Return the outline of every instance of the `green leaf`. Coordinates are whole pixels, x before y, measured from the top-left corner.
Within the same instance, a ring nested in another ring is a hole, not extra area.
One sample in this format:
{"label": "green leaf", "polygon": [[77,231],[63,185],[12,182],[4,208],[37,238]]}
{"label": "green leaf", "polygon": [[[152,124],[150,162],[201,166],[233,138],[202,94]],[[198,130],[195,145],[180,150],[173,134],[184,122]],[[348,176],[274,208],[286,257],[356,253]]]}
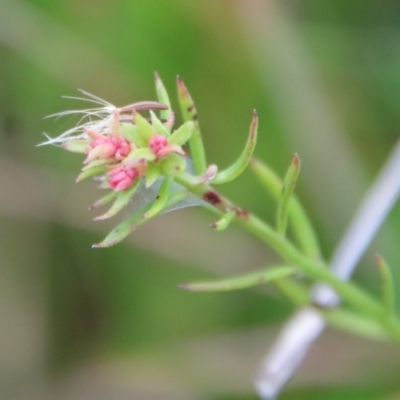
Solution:
{"label": "green leaf", "polygon": [[87,148],[88,148],[88,140],[69,140],[71,141],[67,141],[62,144],[62,148],[66,149],[68,151],[75,153],[85,153]]}
{"label": "green leaf", "polygon": [[383,327],[382,325],[370,318],[342,308],[326,310],[320,310],[327,323],[337,328],[362,337],[377,340],[389,340],[390,338],[387,331]]}
{"label": "green leaf", "polygon": [[167,176],[174,177],[186,171],[186,163],[185,159],[178,155],[179,154],[172,153],[160,161],[160,167],[163,173]]}
{"label": "green leaf", "polygon": [[278,266],[265,270],[247,274],[241,276],[208,282],[182,284],[179,287],[185,290],[194,291],[229,291],[243,289],[263,284],[282,279],[294,274],[296,272],[296,268],[288,266]]}
{"label": "green leaf", "polygon": [[[116,244],[121,241],[125,238],[131,233],[139,226],[145,223],[152,218],[144,218],[143,215],[147,213],[150,209],[152,207],[152,203],[150,203],[132,215],[121,223],[110,232],[103,241],[99,243],[92,246],[94,248],[100,248],[109,247]],[[174,192],[167,203],[164,209],[168,209],[186,197],[188,194],[182,191],[180,192]]]}
{"label": "green leaf", "polygon": [[171,109],[171,105],[169,97],[164,85],[156,71],[155,74],[156,91],[158,99],[159,102],[168,106],[168,109],[160,112],[160,116],[164,119],[169,120],[172,112]]}
{"label": "green leaf", "polygon": [[277,219],[277,231],[284,235],[286,231],[287,226],[288,214],[288,210],[290,202],[292,198],[299,174],[300,170],[300,159],[297,153],[296,153],[288,170],[283,182],[282,191],[280,200],[278,204]]}
{"label": "green leaf", "polygon": [[134,122],[137,127],[139,133],[141,137],[145,140],[146,144],[147,145],[150,139],[155,133],[155,131],[151,124],[140,114],[135,110],[133,110],[132,113]]}
{"label": "green leaf", "polygon": [[93,204],[89,207],[89,210],[92,210],[97,208],[110,202],[117,197],[118,193],[118,192],[112,190],[104,196],[98,200]]}
{"label": "green leaf", "polygon": [[226,169],[217,173],[217,174],[213,181],[213,184],[220,184],[228,182],[233,180],[241,174],[245,170],[249,163],[253,154],[255,147],[257,139],[258,123],[258,117],[256,111],[254,111],[248,139],[245,147],[242,153],[235,163]]}
{"label": "green leaf", "polygon": [[153,163],[149,163],[145,174],[146,180],[146,187],[148,188],[152,186],[155,181],[159,178],[160,174],[160,169],[158,164]]}
{"label": "green leaf", "polygon": [[193,133],[195,126],[195,125],[192,121],[188,121],[182,125],[176,130],[174,131],[168,141],[169,144],[175,144],[181,146],[183,145],[189,140]]}
{"label": "green leaf", "polygon": [[114,161],[115,163],[115,160],[109,158],[107,159],[96,159],[92,161],[88,164],[83,167],[81,171],[85,171],[94,167],[96,167],[104,165]]}
{"label": "green leaf", "polygon": [[127,157],[123,160],[123,164],[128,165],[131,163],[135,164],[140,162],[141,161],[153,161],[156,157],[154,153],[148,148],[144,147],[145,148],[141,148],[137,149],[130,153],[128,157]]}
{"label": "green leaf", "polygon": [[177,77],[178,96],[181,110],[184,121],[192,121],[195,123],[192,135],[189,141],[190,150],[195,171],[199,175],[204,174],[207,168],[207,165],[204,147],[199,126],[197,111],[193,101],[186,87],[180,77]]}
{"label": "green leaf", "polygon": [[138,188],[140,183],[140,181],[138,178],[135,183],[132,186],[132,187],[126,190],[118,192],[118,194],[113,204],[109,210],[104,214],[93,219],[95,220],[95,221],[107,219],[115,215],[127,205],[131,199],[131,198],[135,192]]}
{"label": "green leaf", "polygon": [[170,197],[173,180],[171,177],[165,177],[161,185],[158,196],[152,204],[151,208],[144,214],[143,213],[143,218],[148,219],[152,218],[163,210],[168,201]]}
{"label": "green leaf", "polygon": [[132,124],[124,123],[121,126],[121,131],[123,136],[128,140],[133,143],[137,146],[142,147],[147,147],[148,143],[148,139],[147,141],[139,132],[138,127]]}
{"label": "green leaf", "polygon": [[103,248],[112,246],[123,240],[126,237],[138,227],[144,223],[149,220],[143,217],[143,213],[147,212],[151,208],[151,203],[138,211],[118,225],[108,234],[104,240],[97,244],[92,245],[93,248]]}
{"label": "green leaf", "polygon": [[[319,311],[328,324],[336,328],[361,336],[377,340],[385,340],[389,338],[388,334],[379,322],[375,321],[368,317],[365,317],[352,311],[341,308],[331,309],[324,309],[318,308]],[[274,282],[281,291],[286,296],[295,304],[300,307],[311,306],[309,289],[289,277]]]}
{"label": "green leaf", "polygon": [[152,121],[152,125],[157,133],[165,136],[168,137],[170,136],[170,132],[169,131],[166,127],[158,118],[154,112],[150,111],[151,121]]}
{"label": "green leaf", "polygon": [[79,175],[76,180],[76,182],[79,182],[89,177],[95,176],[98,175],[103,175],[106,171],[104,167],[102,166],[97,166],[99,167],[94,167],[86,170],[82,172]]}
{"label": "green leaf", "polygon": [[210,227],[216,230],[217,231],[222,231],[226,229],[230,224],[232,222],[236,215],[236,211],[232,210],[223,215],[221,219],[211,224]]}
{"label": "green leaf", "polygon": [[376,261],[380,274],[382,287],[382,291],[383,303],[388,315],[393,314],[395,307],[395,293],[393,277],[390,267],[388,265],[382,257],[376,254]]}
{"label": "green leaf", "polygon": [[[320,247],[315,233],[311,223],[303,207],[296,197],[297,196],[293,196],[289,205],[289,221],[293,227],[294,233],[304,252],[311,258],[315,260],[320,260],[321,256]],[[278,176],[265,164],[253,158],[250,163],[250,167],[260,182],[277,202],[280,199],[282,187],[282,183]]]}

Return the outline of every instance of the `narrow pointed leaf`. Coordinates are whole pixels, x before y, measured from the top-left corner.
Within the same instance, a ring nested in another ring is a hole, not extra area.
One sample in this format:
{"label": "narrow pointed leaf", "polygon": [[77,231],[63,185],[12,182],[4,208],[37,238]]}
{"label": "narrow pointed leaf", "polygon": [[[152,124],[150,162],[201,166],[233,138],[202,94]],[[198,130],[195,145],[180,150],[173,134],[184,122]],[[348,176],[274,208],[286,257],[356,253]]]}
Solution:
{"label": "narrow pointed leaf", "polygon": [[107,164],[115,160],[111,159],[95,159],[88,164],[83,167],[82,170],[83,171],[89,170],[89,169]]}
{"label": "narrow pointed leaf", "polygon": [[113,136],[117,138],[121,138],[121,134],[120,123],[119,114],[115,109],[113,113],[112,124],[112,132]]}
{"label": "narrow pointed leaf", "polygon": [[169,144],[175,144],[181,146],[183,145],[189,140],[193,133],[195,126],[195,125],[192,121],[188,121],[182,125],[175,131],[172,134],[168,141]]}
{"label": "narrow pointed leaf", "polygon": [[139,186],[140,181],[138,179],[137,182],[135,182],[131,188],[124,191],[118,192],[118,194],[113,204],[109,210],[104,214],[93,219],[95,220],[95,221],[107,219],[115,215],[126,206],[129,202],[132,196],[138,188]]}
{"label": "narrow pointed leaf", "polygon": [[97,166],[99,167],[94,167],[90,169],[84,171],[77,177],[76,182],[79,182],[89,177],[92,177],[97,175],[101,175],[105,173],[106,172],[104,167],[102,166]]}
{"label": "narrow pointed leaf", "polygon": [[[318,309],[328,324],[336,328],[361,336],[377,340],[384,340],[389,339],[388,334],[379,322],[370,319],[370,318],[342,308],[338,308],[334,309]],[[303,285],[297,280],[287,277],[287,278],[275,281],[276,286],[281,290],[283,294],[287,297],[296,305],[300,307],[311,306],[309,289]]]}
{"label": "narrow pointed leaf", "polygon": [[138,127],[132,124],[124,123],[121,127],[121,131],[123,136],[131,142],[140,147],[146,147],[148,144],[148,140],[145,139],[139,132]]}
{"label": "narrow pointed leaf", "polygon": [[71,141],[67,141],[62,144],[62,147],[68,151],[75,153],[85,153],[87,148],[88,148],[88,141],[86,140],[69,140]]}
{"label": "narrow pointed leaf", "polygon": [[223,215],[221,219],[213,223],[209,226],[217,231],[222,231],[226,229],[228,227],[235,217],[236,216],[236,212],[233,210],[230,211]]}
{"label": "narrow pointed leaf", "polygon": [[392,273],[390,268],[385,261],[381,256],[377,255],[376,257],[376,261],[381,278],[383,302],[386,310],[389,315],[394,312],[395,304],[395,296],[394,283]]}
{"label": "narrow pointed leaf", "polygon": [[[151,209],[153,203],[150,203],[132,215],[121,223],[110,232],[103,241],[99,243],[92,246],[94,248],[100,248],[109,247],[116,244],[121,241],[125,238],[131,233],[139,226],[147,222],[151,218],[144,218],[143,215]],[[164,209],[168,209],[184,199],[187,195],[183,192],[175,192],[171,197],[167,203]]]}
{"label": "narrow pointed leaf", "polygon": [[179,286],[180,288],[191,291],[229,291],[243,289],[263,284],[282,279],[294,274],[297,270],[293,267],[287,266],[277,266],[266,270],[252,273],[236,277],[230,278],[209,282],[193,283],[183,284]]}
{"label": "narrow pointed leaf", "polygon": [[277,231],[282,234],[285,234],[287,226],[288,215],[289,205],[292,198],[300,170],[300,159],[297,153],[296,153],[288,170],[283,182],[281,198],[278,204],[277,219]]}
{"label": "narrow pointed leaf", "polygon": [[113,191],[111,191],[101,198],[99,199],[89,207],[89,210],[92,210],[97,208],[110,202],[116,198],[118,194],[118,192],[111,190]]}
{"label": "narrow pointed leaf", "polygon": [[123,162],[125,165],[129,165],[131,163],[135,164],[141,161],[153,161],[156,157],[154,153],[153,153],[149,148],[145,147],[144,148],[140,148],[130,153],[129,156],[125,158]]}
{"label": "narrow pointed leaf", "polygon": [[370,318],[342,308],[339,308],[331,310],[322,310],[321,313],[329,325],[342,330],[362,337],[382,341],[390,340],[390,336],[380,323]]}
{"label": "narrow pointed leaf", "polygon": [[168,120],[170,118],[171,112],[171,105],[169,97],[164,85],[156,71],[155,73],[155,77],[156,89],[157,97],[160,103],[164,104],[168,106],[168,109],[166,110],[161,111],[160,114],[161,118]]}
{"label": "narrow pointed leaf", "polygon": [[154,163],[150,163],[148,166],[148,167],[145,174],[146,180],[146,186],[147,188],[151,187],[156,180],[157,180],[160,175],[160,171],[158,165]]}
{"label": "narrow pointed leaf", "polygon": [[197,111],[193,101],[186,87],[180,77],[177,77],[178,96],[181,110],[184,121],[194,121],[194,127],[192,135],[189,141],[190,150],[195,171],[198,175],[204,174],[207,168],[207,165],[204,147],[199,126]]}
{"label": "narrow pointed leaf", "polygon": [[[317,260],[321,259],[321,255],[319,243],[311,223],[303,207],[296,197],[297,196],[293,196],[289,205],[289,221],[292,225],[295,235],[299,243],[306,254],[313,259]],[[265,164],[253,158],[250,163],[251,168],[260,182],[267,190],[276,201],[279,201],[281,195],[282,183],[278,176]]]}
{"label": "narrow pointed leaf", "polygon": [[158,118],[154,112],[150,111],[150,113],[152,125],[157,133],[165,136],[168,137],[170,136],[170,132],[169,131],[166,127]]}
{"label": "narrow pointed leaf", "polygon": [[151,208],[151,203],[141,209],[118,225],[109,233],[103,241],[97,244],[92,245],[93,248],[103,248],[112,246],[121,241],[137,228],[148,220],[143,217],[143,214]]}
{"label": "narrow pointed leaf", "polygon": [[137,127],[139,133],[142,138],[148,143],[148,142],[155,132],[155,131],[151,124],[140,114],[135,110],[133,110],[132,113],[134,122]]}
{"label": "narrow pointed leaf", "polygon": [[213,184],[220,184],[228,182],[233,180],[241,174],[245,170],[249,163],[253,154],[255,147],[257,139],[258,123],[258,117],[256,111],[254,111],[248,139],[245,147],[242,153],[235,163],[226,169],[222,171],[218,172],[214,180],[213,179]]}
{"label": "narrow pointed leaf", "polygon": [[152,218],[163,210],[167,203],[170,197],[173,180],[171,177],[166,177],[163,181],[161,185],[159,193],[156,199],[153,203],[151,208],[144,214],[143,213],[143,218],[148,219]]}

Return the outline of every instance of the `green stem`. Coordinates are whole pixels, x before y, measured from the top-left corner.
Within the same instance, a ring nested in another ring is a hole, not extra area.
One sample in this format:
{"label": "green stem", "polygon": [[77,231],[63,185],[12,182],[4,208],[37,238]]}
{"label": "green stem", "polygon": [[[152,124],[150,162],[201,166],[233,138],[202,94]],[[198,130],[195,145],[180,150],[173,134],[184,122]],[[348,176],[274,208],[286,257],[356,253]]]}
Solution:
{"label": "green stem", "polygon": [[189,191],[205,200],[211,205],[210,209],[217,214],[225,213],[229,210],[234,210],[236,213],[236,221],[248,231],[271,247],[288,263],[297,267],[316,281],[322,281],[330,285],[341,297],[345,301],[360,313],[365,315],[378,322],[389,334],[395,340],[400,342],[400,320],[392,314],[389,318],[383,306],[369,295],[350,282],[341,280],[330,271],[325,263],[313,260],[303,255],[289,240],[278,233],[268,224],[257,217],[239,208],[216,191],[208,184],[198,184],[193,177],[187,174],[181,174],[174,179]]}

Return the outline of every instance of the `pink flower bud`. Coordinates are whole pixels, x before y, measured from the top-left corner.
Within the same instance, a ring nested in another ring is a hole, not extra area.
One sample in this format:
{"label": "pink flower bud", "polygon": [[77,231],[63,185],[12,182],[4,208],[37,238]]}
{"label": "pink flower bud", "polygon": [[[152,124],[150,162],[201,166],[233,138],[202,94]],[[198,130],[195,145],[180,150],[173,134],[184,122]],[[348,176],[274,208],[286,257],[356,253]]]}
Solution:
{"label": "pink flower bud", "polygon": [[157,156],[159,152],[167,146],[168,146],[168,142],[166,136],[156,134],[152,136],[149,141],[149,146],[152,151],[153,151]]}
{"label": "pink flower bud", "polygon": [[114,158],[119,161],[126,157],[130,153],[131,149],[131,145],[129,141],[125,139],[120,139],[116,137],[112,136],[108,137],[102,136],[95,139],[90,142],[90,147],[92,150],[89,149],[88,156],[84,162],[84,163],[88,163],[92,161],[97,158],[101,159],[108,158]]}
{"label": "pink flower bud", "polygon": [[131,149],[131,145],[129,141],[125,139],[116,139],[118,140],[118,144],[117,149],[114,156],[117,160],[121,160],[127,156],[130,153]]}
{"label": "pink flower bud", "polygon": [[185,153],[181,147],[175,144],[168,144],[168,141],[166,137],[162,135],[155,134],[150,138],[149,142],[149,146],[150,148],[154,153],[157,157],[162,158],[168,156],[171,152],[176,153],[181,155],[185,155]]}
{"label": "pink flower bud", "polygon": [[183,156],[185,155],[185,153],[182,148],[182,147],[175,144],[171,144],[171,145],[166,146],[159,150],[159,151],[157,154],[157,156],[161,158],[166,156],[170,154],[171,153],[175,153],[179,154]]}
{"label": "pink flower bud", "polygon": [[109,183],[112,188],[116,191],[122,191],[130,187],[134,181],[139,175],[139,173],[136,168],[132,167],[123,166],[119,166],[110,171],[107,175],[109,178]]}

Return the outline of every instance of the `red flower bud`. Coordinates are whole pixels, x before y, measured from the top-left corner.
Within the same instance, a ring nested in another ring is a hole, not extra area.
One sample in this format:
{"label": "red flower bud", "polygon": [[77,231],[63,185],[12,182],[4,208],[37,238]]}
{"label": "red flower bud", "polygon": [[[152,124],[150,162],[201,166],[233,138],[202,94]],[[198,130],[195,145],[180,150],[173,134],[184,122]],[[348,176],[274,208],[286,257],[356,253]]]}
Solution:
{"label": "red flower bud", "polygon": [[152,136],[149,141],[149,146],[152,151],[153,151],[157,156],[159,152],[167,146],[168,146],[168,142],[166,136],[156,134]]}
{"label": "red flower bud", "polygon": [[134,181],[139,175],[139,173],[136,168],[132,167],[123,166],[119,166],[110,171],[107,175],[109,178],[109,183],[112,188],[116,191],[122,191],[130,187]]}

